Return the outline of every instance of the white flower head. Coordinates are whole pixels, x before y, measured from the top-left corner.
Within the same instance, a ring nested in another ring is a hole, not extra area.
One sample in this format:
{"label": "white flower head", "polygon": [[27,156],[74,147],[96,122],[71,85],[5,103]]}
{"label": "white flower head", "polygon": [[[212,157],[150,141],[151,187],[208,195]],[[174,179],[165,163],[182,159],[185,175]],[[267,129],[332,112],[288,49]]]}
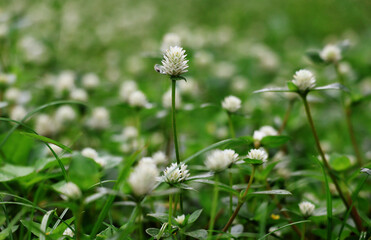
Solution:
{"label": "white flower head", "polygon": [[175,220],[179,225],[183,225],[185,219],[185,215],[183,214],[184,215],[177,216],[175,219]]}
{"label": "white flower head", "polygon": [[164,152],[160,151],[158,151],[152,155],[152,157],[154,161],[157,165],[159,164],[163,164],[167,163],[168,160]]}
{"label": "white flower head", "polygon": [[82,83],[83,87],[90,90],[91,89],[96,89],[94,88],[98,87],[100,81],[98,76],[96,74],[92,73],[86,73],[82,78]]}
{"label": "white flower head", "polygon": [[59,130],[55,123],[54,119],[49,116],[50,115],[44,114],[40,114],[36,119],[35,128],[37,133],[44,136],[48,136],[52,135],[58,131]]}
{"label": "white flower head", "polygon": [[26,109],[24,107],[20,105],[17,105],[15,106],[11,109],[10,116],[11,119],[18,121],[22,120],[26,115],[27,113]]}
{"label": "white flower head", "polygon": [[229,112],[235,112],[241,108],[241,100],[238,98],[234,96],[229,96],[225,98],[224,99],[222,102],[222,107]]}
{"label": "white flower head", "polygon": [[82,195],[81,191],[77,185],[75,183],[71,182],[67,182],[67,183],[63,185],[60,189],[61,193],[66,197],[69,199],[79,199]]}
{"label": "white flower head", "polygon": [[190,175],[188,168],[187,170],[187,165],[186,165],[183,163],[180,164],[178,168],[178,166],[177,163],[172,163],[171,166],[166,168],[163,173],[164,173],[163,180],[164,178],[164,181],[170,184],[173,184],[182,182],[186,180]]}
{"label": "white flower head", "polygon": [[263,163],[267,161],[268,155],[266,151],[262,149],[251,149],[247,155],[246,157],[250,159],[260,160],[264,162]]}
{"label": "white flower head", "polygon": [[179,76],[184,73],[188,71],[187,69],[188,67],[188,60],[186,60],[186,56],[185,51],[182,47],[176,46],[172,47],[165,51],[164,58],[162,61],[162,66],[158,65],[155,66],[155,70],[160,73],[172,76]]}
{"label": "white flower head", "polygon": [[4,94],[5,101],[6,100],[10,102],[18,102],[19,99],[22,93],[20,90],[20,89],[14,87],[10,87],[12,88],[7,89]]}
{"label": "white flower head", "polygon": [[99,157],[99,156],[96,150],[92,148],[86,147],[88,148],[84,148],[81,152],[81,154],[85,157],[93,159],[96,163],[103,167],[104,166],[106,165],[106,159]]}
{"label": "white flower head", "polygon": [[72,71],[64,71],[60,73],[57,80],[57,84],[55,86],[57,92],[60,93],[64,92],[65,91],[69,91],[75,88],[75,73]]}
{"label": "white flower head", "polygon": [[211,152],[207,157],[204,163],[209,170],[217,172],[217,171],[221,171],[225,169],[238,160],[238,154],[234,152],[236,151],[230,149],[222,150],[216,149]]}
{"label": "white flower head", "polygon": [[70,106],[69,105],[65,105],[60,107],[59,107],[56,112],[54,117],[56,122],[59,124],[62,124],[67,122],[71,122],[75,120],[76,118],[76,113],[74,109]]}
{"label": "white flower head", "polygon": [[124,101],[125,102],[129,100],[129,96],[134,92],[137,91],[137,85],[135,81],[131,80],[126,80],[128,81],[125,81],[121,84],[119,94],[120,99]]}
{"label": "white flower head", "polygon": [[0,73],[0,85],[3,85],[8,86],[13,84],[16,80],[16,75],[12,74],[10,74]]}
{"label": "white flower head", "polygon": [[292,81],[298,88],[298,89],[302,91],[309,90],[315,87],[316,83],[316,80],[312,72],[308,70],[304,69],[300,70],[295,72],[294,78]]}
{"label": "white flower head", "polygon": [[155,164],[149,162],[149,161],[145,160],[142,162],[141,160],[140,162],[134,169],[132,173],[131,173],[129,177],[128,182],[134,194],[135,195],[139,197],[143,196],[149,193],[155,185],[159,172]]}
{"label": "white flower head", "polygon": [[277,129],[276,131],[273,127],[266,125],[268,126],[263,126],[258,130],[254,131],[253,136],[254,141],[261,141],[262,139],[263,138],[267,136],[274,136],[278,135]]}
{"label": "white flower head", "polygon": [[181,46],[181,41],[180,36],[174,33],[167,33],[163,38],[161,49],[162,52],[167,52],[165,51],[171,47],[180,46]]}
{"label": "white flower head", "polygon": [[106,108],[102,107],[97,107],[93,109],[91,118],[88,121],[88,126],[89,126],[94,129],[103,129],[107,128],[110,124],[110,117],[109,112]]}
{"label": "white flower head", "polygon": [[302,201],[304,202],[299,203],[299,208],[302,214],[306,217],[308,217],[312,215],[314,211],[315,207],[313,203],[306,201]]}
{"label": "white flower head", "polygon": [[68,236],[72,238],[74,237],[74,234],[71,228],[67,227],[63,233],[62,235],[64,236]]}
{"label": "white flower head", "polygon": [[83,89],[79,88],[75,88],[71,90],[70,95],[70,99],[78,101],[86,102],[88,100],[88,96],[87,92]]}
{"label": "white flower head", "polygon": [[324,61],[329,62],[338,62],[342,58],[341,54],[341,50],[338,46],[331,44],[329,44],[325,46],[320,53],[320,56]]}
{"label": "white flower head", "polygon": [[146,107],[148,104],[148,102],[145,94],[141,91],[137,90],[130,94],[128,101],[130,106],[135,107]]}

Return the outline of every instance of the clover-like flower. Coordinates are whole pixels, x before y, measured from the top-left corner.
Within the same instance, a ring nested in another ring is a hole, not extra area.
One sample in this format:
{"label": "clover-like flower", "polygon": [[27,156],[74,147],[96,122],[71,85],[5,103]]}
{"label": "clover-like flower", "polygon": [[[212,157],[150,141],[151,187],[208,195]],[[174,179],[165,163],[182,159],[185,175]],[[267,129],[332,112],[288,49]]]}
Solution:
{"label": "clover-like flower", "polygon": [[262,149],[251,149],[247,155],[246,157],[250,159],[260,160],[264,162],[263,163],[267,161],[268,155],[266,151]]}
{"label": "clover-like flower", "polygon": [[183,225],[185,219],[185,215],[183,214],[184,215],[177,216],[175,219],[175,220],[179,225]]}
{"label": "clover-like flower", "polygon": [[150,160],[150,158],[143,158],[139,163],[134,169],[134,171],[130,174],[128,182],[135,196],[143,196],[149,193],[155,185],[157,177],[158,177],[159,173],[157,168],[153,161]]}
{"label": "clover-like flower", "polygon": [[342,58],[341,54],[341,50],[338,46],[331,44],[327,44],[320,53],[320,56],[324,61],[329,62],[338,62]]}
{"label": "clover-like flower", "polygon": [[292,81],[298,88],[300,91],[304,91],[309,90],[315,87],[316,83],[316,80],[312,72],[308,70],[304,69],[297,71],[294,76],[294,78]]}
{"label": "clover-like flower", "polygon": [[170,184],[174,184],[182,182],[186,180],[190,175],[189,171],[184,163],[180,163],[179,167],[177,163],[172,163],[170,167],[168,167],[164,170],[164,174],[163,179],[164,181]]}
{"label": "clover-like flower", "polygon": [[186,60],[186,56],[185,51],[182,47],[176,46],[170,46],[170,47],[165,53],[163,57],[165,58],[162,61],[162,65],[155,64],[155,70],[160,73],[168,75],[172,77],[180,76],[182,74],[188,71],[187,69],[188,67],[188,60]]}
{"label": "clover-like flower", "polygon": [[205,164],[208,169],[215,172],[224,170],[225,169],[238,160],[238,154],[234,152],[236,151],[230,149],[222,150],[217,149],[217,150],[212,151],[207,157],[205,161]]}
{"label": "clover-like flower", "polygon": [[64,198],[73,199],[79,199],[82,195],[81,191],[77,185],[75,183],[71,182],[67,182],[67,183],[63,185],[60,189],[60,192],[63,194]]}
{"label": "clover-like flower", "polygon": [[314,211],[315,207],[314,204],[311,203],[307,201],[306,201],[299,203],[299,208],[301,212],[304,216],[304,217],[308,217],[312,215]]}
{"label": "clover-like flower", "polygon": [[224,99],[222,102],[222,107],[229,112],[235,112],[241,108],[241,100],[238,98],[234,96],[229,96],[225,98]]}

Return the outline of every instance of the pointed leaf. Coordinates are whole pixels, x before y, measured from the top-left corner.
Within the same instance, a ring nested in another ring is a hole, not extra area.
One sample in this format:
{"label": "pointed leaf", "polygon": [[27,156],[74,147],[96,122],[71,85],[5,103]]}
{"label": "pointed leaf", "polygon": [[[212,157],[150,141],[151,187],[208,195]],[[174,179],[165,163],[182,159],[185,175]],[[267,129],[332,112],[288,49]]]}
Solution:
{"label": "pointed leaf", "polygon": [[321,64],[321,63],[325,63],[325,61],[321,58],[318,50],[308,50],[306,53],[307,57],[314,63]]}
{"label": "pointed leaf", "polygon": [[188,219],[188,224],[190,224],[194,222],[198,219],[201,214],[203,210],[204,209],[200,209],[198,210],[197,210],[190,215]]}
{"label": "pointed leaf", "polygon": [[191,232],[186,232],[185,235],[198,239],[206,239],[208,234],[208,232],[204,229],[198,229],[200,230],[196,230]]}
{"label": "pointed leaf", "polygon": [[34,169],[33,167],[23,166],[17,166],[9,164],[5,164],[4,166],[0,168],[0,182],[3,182],[15,180],[18,178],[27,176],[33,173]]}
{"label": "pointed leaf", "polygon": [[339,83],[334,83],[332,84],[331,84],[319,87],[316,87],[310,90],[314,91],[329,90],[342,90],[348,92],[349,92],[349,89],[347,88],[343,85]]}
{"label": "pointed leaf", "polygon": [[282,87],[273,87],[271,88],[266,88],[254,91],[253,93],[257,93],[272,92],[295,92],[295,91],[288,89],[290,88]]}
{"label": "pointed leaf", "polygon": [[260,191],[251,193],[251,195],[292,195],[292,193],[286,190],[280,189],[275,189],[277,190]]}
{"label": "pointed leaf", "polygon": [[66,151],[70,152],[71,154],[72,150],[70,148],[52,139],[39,135],[33,133],[25,132],[21,132],[22,135],[28,136],[38,140],[40,140],[44,142],[51,143],[61,148]]}
{"label": "pointed leaf", "polygon": [[51,210],[49,211],[45,214],[43,218],[40,226],[40,230],[44,233],[45,233],[45,235],[41,235],[40,238],[40,240],[46,240],[45,236],[48,234],[47,231],[48,224],[49,220],[52,215],[51,214],[56,210]]}
{"label": "pointed leaf", "polygon": [[256,159],[245,158],[244,160],[243,158],[244,163],[256,165],[260,165],[264,163],[262,160]]}
{"label": "pointed leaf", "polygon": [[300,90],[298,88],[293,82],[289,81],[290,82],[287,82],[288,89],[289,89],[296,92],[296,91]]}
{"label": "pointed leaf", "polygon": [[150,216],[156,219],[162,223],[168,222],[168,214],[164,213],[154,213],[152,214],[147,214],[147,216]]}
{"label": "pointed leaf", "polygon": [[286,143],[290,140],[290,137],[286,136],[266,136],[261,140],[261,144],[266,147],[271,148],[273,148],[281,146]]}

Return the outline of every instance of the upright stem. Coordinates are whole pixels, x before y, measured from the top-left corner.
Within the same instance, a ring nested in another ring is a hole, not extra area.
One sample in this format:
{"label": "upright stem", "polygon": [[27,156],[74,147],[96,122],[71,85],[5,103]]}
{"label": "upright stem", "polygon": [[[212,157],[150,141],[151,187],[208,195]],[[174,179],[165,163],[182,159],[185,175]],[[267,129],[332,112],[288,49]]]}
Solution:
{"label": "upright stem", "polygon": [[173,196],[171,193],[169,196],[169,210],[168,214],[169,212],[168,218],[169,228],[171,231],[172,227],[172,208],[173,202],[172,204],[173,200]]}
{"label": "upright stem", "polygon": [[[325,167],[335,186],[339,195],[347,209],[350,209],[352,204],[352,199],[348,195],[347,198],[341,189],[336,177],[333,173],[331,168],[327,160],[320,144],[320,141],[316,130],[314,124],[311,114],[308,102],[307,103],[306,95],[301,95],[303,100],[304,105],[308,121],[310,125],[313,135],[314,136],[316,145],[322,159]],[[353,206],[351,211],[353,220],[354,220],[358,230],[363,230],[362,221],[357,211]]]}
{"label": "upright stem", "polygon": [[[232,113],[231,113],[227,111],[228,116],[228,120],[230,133],[231,138],[235,138],[235,133],[233,124],[232,119]],[[231,216],[233,212],[233,194],[231,193],[229,193],[229,212]],[[230,168],[229,171],[229,184],[232,189],[233,186],[233,178],[232,173]]]}
{"label": "upright stem", "polygon": [[228,112],[227,111],[228,115],[228,121],[230,133],[231,138],[235,138],[235,133],[233,124],[232,119],[232,113]]}
{"label": "upright stem", "polygon": [[[177,134],[176,125],[176,91],[176,80],[175,80],[171,78],[172,84],[172,123],[173,129],[174,143],[176,158],[177,164],[179,165],[181,161],[180,160],[179,150]],[[179,201],[180,207],[180,211],[182,215],[183,213],[183,194],[184,193],[180,192]]]}
{"label": "upright stem", "polygon": [[139,202],[137,206],[138,206],[138,210],[139,224],[139,239],[142,240],[144,239],[143,232],[144,231],[143,228],[143,223],[142,219],[143,213],[143,209],[140,202]]}
{"label": "upright stem", "polygon": [[255,173],[256,167],[257,166],[253,165],[252,171],[248,184],[247,189],[246,187],[245,192],[244,194],[240,200],[235,210],[229,220],[225,226],[222,230],[224,232],[226,232],[229,228],[236,217],[237,216],[240,209],[244,203],[246,199],[247,194],[253,181],[253,180]]}
{"label": "upright stem", "polygon": [[[345,101],[345,96],[343,92],[341,92],[341,98],[342,104],[345,114],[346,122],[353,149],[356,156],[357,162],[360,167],[363,165],[363,161],[360,149],[355,136],[354,129],[352,124],[351,115],[352,111],[351,110],[351,105],[347,105]],[[338,63],[335,63],[334,67],[339,81],[342,85],[346,85],[344,83],[344,79],[340,71],[339,72],[339,67]]]}
{"label": "upright stem", "polygon": [[218,187],[218,175],[215,175],[215,177],[214,182],[215,180],[213,194],[212,205],[210,218],[209,231],[208,235],[208,239],[212,239],[212,236],[214,228],[215,220],[216,216],[216,212],[218,200],[218,194],[219,190]]}
{"label": "upright stem", "polygon": [[285,114],[284,119],[280,128],[278,132],[280,133],[278,134],[281,134],[285,128],[287,123],[292,110],[292,108],[294,104],[295,101],[294,100],[290,100],[289,103],[288,107]]}
{"label": "upright stem", "polygon": [[305,222],[302,224],[302,229],[303,227],[302,231],[301,240],[305,240],[306,225]]}

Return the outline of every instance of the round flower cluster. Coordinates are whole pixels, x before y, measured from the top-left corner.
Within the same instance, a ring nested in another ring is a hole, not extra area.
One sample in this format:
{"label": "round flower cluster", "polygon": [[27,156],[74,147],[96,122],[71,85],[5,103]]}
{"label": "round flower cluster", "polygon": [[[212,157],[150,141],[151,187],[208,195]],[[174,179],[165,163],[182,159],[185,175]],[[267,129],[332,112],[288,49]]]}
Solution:
{"label": "round flower cluster", "polygon": [[269,136],[274,136],[278,135],[278,132],[273,127],[269,126],[263,126],[258,130],[254,131],[253,136],[254,141],[256,141],[260,142],[264,137]]}
{"label": "round flower cluster", "polygon": [[241,108],[241,100],[238,98],[234,96],[227,96],[222,102],[222,107],[229,112],[235,112]]}
{"label": "round flower cluster", "polygon": [[224,170],[225,169],[238,160],[238,154],[234,152],[236,151],[230,149],[222,150],[217,149],[213,151],[207,157],[205,161],[205,164],[208,169],[215,172]]}
{"label": "round flower cluster", "polygon": [[170,167],[167,167],[164,171],[164,181],[170,184],[172,184],[179,183],[184,181],[190,176],[189,171],[188,169],[187,171],[187,165],[186,165],[183,163],[180,164],[178,168],[178,166],[177,163],[172,163]]}
{"label": "round flower cluster", "polygon": [[299,203],[299,208],[302,214],[306,217],[308,217],[312,215],[314,211],[315,207],[314,204],[311,203],[307,201],[306,201]]}
{"label": "round flower cluster", "polygon": [[294,78],[292,81],[298,88],[300,91],[304,91],[309,90],[315,87],[316,83],[316,80],[313,74],[313,73],[308,70],[304,69],[297,71],[294,76]]}
{"label": "round flower cluster", "polygon": [[155,185],[159,172],[156,166],[150,157],[149,159],[145,158],[140,161],[138,165],[134,168],[133,172],[131,173],[129,177],[128,182],[135,196],[143,196],[149,193]]}
{"label": "round flower cluster", "polygon": [[79,188],[75,183],[71,182],[67,182],[67,183],[63,185],[60,189],[60,191],[63,195],[65,198],[72,199],[79,199],[82,195],[82,194]]}
{"label": "round flower cluster", "polygon": [[341,50],[338,46],[331,44],[327,44],[320,53],[320,56],[324,61],[329,62],[338,62],[340,59],[341,61]]}
{"label": "round flower cluster", "polygon": [[264,164],[267,161],[268,155],[266,151],[262,149],[251,149],[247,155],[246,157],[250,159],[254,159],[263,161]]}
{"label": "round flower cluster", "polygon": [[176,46],[172,47],[171,45],[170,47],[165,53],[163,57],[165,58],[162,61],[162,66],[156,65],[155,68],[156,71],[162,74],[165,74],[171,76],[179,76],[184,73],[188,71],[187,69],[188,67],[188,60],[186,60],[186,56],[185,51],[182,47]]}

